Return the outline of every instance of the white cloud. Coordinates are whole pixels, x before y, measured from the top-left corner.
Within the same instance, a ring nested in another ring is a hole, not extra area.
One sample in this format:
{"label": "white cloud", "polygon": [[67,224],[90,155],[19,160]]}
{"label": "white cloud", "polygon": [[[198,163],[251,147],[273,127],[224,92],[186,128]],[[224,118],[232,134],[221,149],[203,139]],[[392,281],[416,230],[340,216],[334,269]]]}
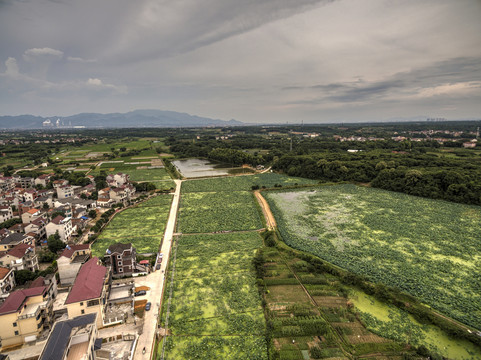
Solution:
{"label": "white cloud", "polygon": [[33,48],[26,50],[24,54],[23,53],[23,57],[25,61],[34,61],[40,58],[41,59],[62,59],[64,54],[62,51],[46,47],[44,48]]}
{"label": "white cloud", "polygon": [[115,86],[117,85],[103,83],[103,81],[97,78],[89,78],[85,84],[86,84],[88,88],[96,90],[111,90],[117,93],[125,94],[127,91],[127,87],[125,86]]}
{"label": "white cloud", "polygon": [[94,63],[98,61],[94,59],[86,59],[79,57],[74,57],[68,56],[67,59],[69,61],[79,63]]}
{"label": "white cloud", "polygon": [[15,77],[19,75],[19,68],[17,62],[15,58],[10,57],[5,61],[6,69],[5,75],[12,77]]}

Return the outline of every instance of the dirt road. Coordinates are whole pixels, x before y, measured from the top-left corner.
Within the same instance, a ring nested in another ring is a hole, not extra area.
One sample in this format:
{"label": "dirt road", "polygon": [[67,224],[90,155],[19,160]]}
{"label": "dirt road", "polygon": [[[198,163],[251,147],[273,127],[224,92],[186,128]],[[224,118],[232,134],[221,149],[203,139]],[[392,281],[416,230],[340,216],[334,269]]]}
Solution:
{"label": "dirt road", "polygon": [[260,192],[261,191],[255,191],[254,193],[262,209],[262,211],[266,220],[266,225],[269,230],[273,230],[276,226],[276,222],[274,217],[267,202]]}

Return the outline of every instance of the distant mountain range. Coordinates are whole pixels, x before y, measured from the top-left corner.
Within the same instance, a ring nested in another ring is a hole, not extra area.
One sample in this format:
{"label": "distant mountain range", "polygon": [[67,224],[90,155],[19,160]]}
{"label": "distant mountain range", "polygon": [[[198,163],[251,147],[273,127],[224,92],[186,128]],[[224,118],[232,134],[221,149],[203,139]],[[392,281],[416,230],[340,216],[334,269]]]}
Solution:
{"label": "distant mountain range", "polygon": [[90,128],[128,128],[151,127],[181,127],[234,126],[247,125],[239,121],[233,120],[226,121],[196,116],[185,113],[181,113],[172,111],[152,110],[137,110],[127,113],[110,113],[106,114],[94,113],[83,113],[65,117],[41,117],[30,115],[8,116],[0,116],[0,128],[4,129],[8,129],[71,128],[77,128],[81,127]]}

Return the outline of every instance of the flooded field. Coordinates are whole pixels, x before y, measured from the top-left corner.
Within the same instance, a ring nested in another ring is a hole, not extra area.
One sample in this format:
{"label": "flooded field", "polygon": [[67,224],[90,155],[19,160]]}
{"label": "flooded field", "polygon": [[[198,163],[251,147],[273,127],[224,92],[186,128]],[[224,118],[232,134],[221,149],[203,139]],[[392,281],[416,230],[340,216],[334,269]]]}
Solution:
{"label": "flooded field", "polygon": [[233,167],[228,164],[215,163],[205,159],[186,159],[184,160],[176,160],[172,162],[177,168],[184,177],[188,178],[192,178],[213,176],[232,175],[237,174],[248,173],[253,172],[249,169],[246,169],[237,167]]}

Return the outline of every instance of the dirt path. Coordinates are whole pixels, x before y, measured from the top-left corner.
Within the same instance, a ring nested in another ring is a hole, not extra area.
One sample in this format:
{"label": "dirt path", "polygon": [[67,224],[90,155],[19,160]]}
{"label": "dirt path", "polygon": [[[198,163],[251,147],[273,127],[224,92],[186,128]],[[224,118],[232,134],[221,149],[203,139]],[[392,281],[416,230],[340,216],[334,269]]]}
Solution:
{"label": "dirt path", "polygon": [[262,211],[266,220],[266,225],[269,230],[270,230],[274,229],[277,225],[276,226],[276,221],[273,215],[267,202],[260,192],[261,191],[254,191],[255,196],[257,199],[262,209]]}

